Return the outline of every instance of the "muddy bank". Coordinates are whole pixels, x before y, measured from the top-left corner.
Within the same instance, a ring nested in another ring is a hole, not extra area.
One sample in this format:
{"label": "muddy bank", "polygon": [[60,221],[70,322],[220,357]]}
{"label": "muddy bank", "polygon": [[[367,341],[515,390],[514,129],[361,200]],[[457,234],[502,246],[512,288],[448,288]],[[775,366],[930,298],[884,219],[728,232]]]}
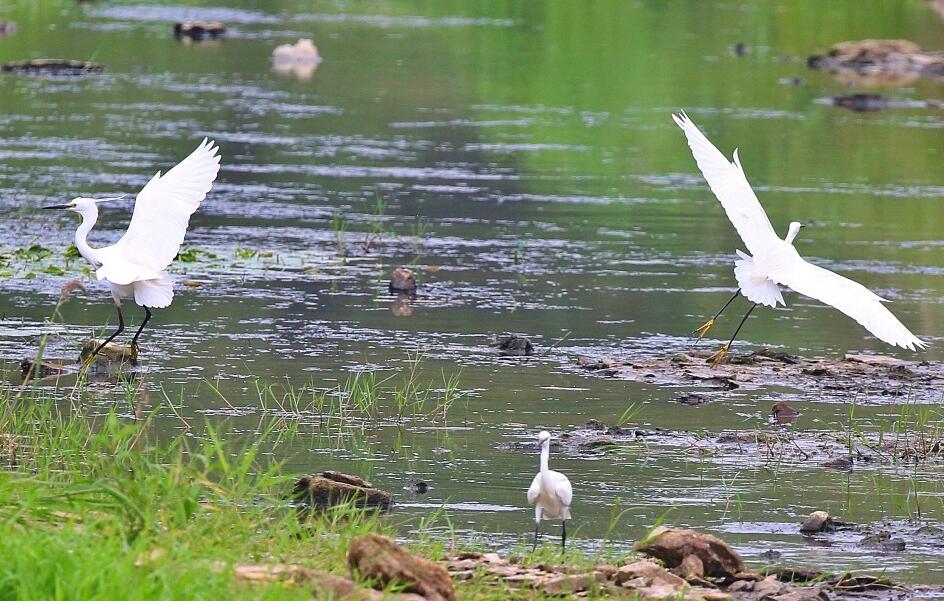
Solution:
{"label": "muddy bank", "polygon": [[668,386],[697,386],[706,388],[706,396],[718,391],[741,389],[751,390],[774,386],[791,388],[822,400],[849,402],[855,397],[859,403],[877,403],[906,396],[913,402],[939,402],[941,398],[941,385],[944,381],[944,365],[934,362],[913,362],[882,355],[847,354],[841,359],[810,359],[767,349],[740,355],[731,355],[726,363],[713,367],[708,361],[714,352],[696,349],[670,357],[645,359],[623,359],[587,357],[577,357],[576,362],[581,368],[609,377]]}

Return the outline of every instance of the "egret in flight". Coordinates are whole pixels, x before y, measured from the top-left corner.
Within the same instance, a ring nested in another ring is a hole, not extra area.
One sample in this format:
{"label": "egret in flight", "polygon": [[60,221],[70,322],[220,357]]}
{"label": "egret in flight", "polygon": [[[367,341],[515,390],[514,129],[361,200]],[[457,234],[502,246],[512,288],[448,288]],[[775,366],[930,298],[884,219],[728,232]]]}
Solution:
{"label": "egret in flight", "polygon": [[532,551],[537,547],[539,529],[542,519],[562,519],[562,552],[565,548],[566,542],[566,521],[571,519],[570,507],[572,500],[572,485],[564,474],[548,469],[551,434],[546,431],[541,431],[538,435],[538,441],[540,448],[540,471],[534,478],[527,492],[528,503],[535,505],[535,536]]}
{"label": "egret in flight", "polygon": [[115,244],[101,248],[91,248],[86,239],[98,219],[98,204],[112,199],[75,198],[68,204],[42,207],[46,209],[63,209],[75,212],[82,216],[82,221],[75,234],[75,244],[82,257],[95,267],[98,280],[107,280],[118,314],[118,327],[86,360],[87,366],[103,348],[124,330],[124,320],[121,309],[122,298],[130,297],[145,310],[145,317],[131,341],[131,358],[136,361],[138,352],[138,338],[152,315],[151,309],[169,307],[173,298],[173,282],[166,269],[176,256],[184,239],[190,218],[210,190],[219,170],[220,157],[214,142],[205,139],[190,155],[163,175],[159,171],[137,195],[131,219],[127,231]]}
{"label": "egret in flight", "polygon": [[802,226],[799,222],[791,222],[784,240],[778,237],[746,178],[735,149],[732,163],[703,135],[686,114],[673,115],[674,121],[684,132],[698,167],[749,251],[750,255],[738,250],[734,270],[739,289],[714,317],[695,330],[699,340],[711,329],[721,314],[740,293],[753,303],[729,341],[710,360],[716,365],[723,361],[742,326],[758,304],[773,307],[784,303],[779,286],[784,285],[800,293],[832,306],[852,318],[878,338],[889,344],[912,350],[927,346],[904,326],[882,303],[886,301],[858,283],[805,261],[792,244]]}

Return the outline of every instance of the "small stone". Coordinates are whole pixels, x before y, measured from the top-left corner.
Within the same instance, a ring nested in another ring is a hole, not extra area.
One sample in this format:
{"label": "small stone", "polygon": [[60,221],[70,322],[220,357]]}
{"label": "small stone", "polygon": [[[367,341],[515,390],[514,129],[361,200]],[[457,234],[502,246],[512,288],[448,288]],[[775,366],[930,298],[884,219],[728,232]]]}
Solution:
{"label": "small stone", "polygon": [[411,270],[405,267],[398,267],[392,272],[391,279],[388,286],[390,292],[403,292],[410,293],[415,292],[417,285],[415,273]]}
{"label": "small stone", "polygon": [[853,468],[853,463],[850,457],[839,457],[824,462],[820,465],[827,468],[843,471],[851,471]]}
{"label": "small stone", "polygon": [[531,342],[527,337],[514,335],[510,335],[502,338],[498,338],[490,345],[498,348],[502,355],[511,356],[531,356],[533,353],[533,346]]}
{"label": "small stone", "polygon": [[758,582],[755,582],[752,591],[755,596],[760,599],[778,594],[784,586],[773,576],[769,576]]}

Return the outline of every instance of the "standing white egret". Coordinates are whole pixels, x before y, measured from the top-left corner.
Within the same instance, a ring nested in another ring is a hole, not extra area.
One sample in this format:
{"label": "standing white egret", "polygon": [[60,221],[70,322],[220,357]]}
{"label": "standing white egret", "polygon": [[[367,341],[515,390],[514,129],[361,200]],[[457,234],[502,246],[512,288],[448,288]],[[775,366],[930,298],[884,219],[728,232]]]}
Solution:
{"label": "standing white egret", "polygon": [[540,471],[534,478],[527,492],[528,503],[535,505],[535,536],[532,551],[537,547],[540,523],[544,519],[562,519],[562,552],[566,544],[566,521],[571,519],[570,507],[572,500],[572,485],[564,474],[548,469],[551,434],[546,431],[541,431],[538,435],[538,442],[541,450],[540,457]]}
{"label": "standing white egret", "polygon": [[792,244],[802,225],[791,221],[786,237],[781,240],[776,234],[766,214],[747,180],[735,149],[732,163],[702,134],[685,113],[673,116],[674,121],[684,132],[698,167],[749,251],[749,255],[738,250],[734,270],[739,289],[714,317],[695,330],[699,340],[710,330],[721,313],[741,293],[753,303],[731,338],[711,359],[716,365],[724,359],[741,327],[758,304],[775,307],[779,304],[785,305],[778,284],[834,307],[852,318],[881,340],[889,344],[912,350],[926,346],[881,303],[886,301],[858,283],[828,270],[809,263],[800,256]]}
{"label": "standing white egret", "polygon": [[220,157],[214,142],[205,139],[192,153],[162,176],[160,170],[137,195],[132,216],[126,233],[113,245],[97,249],[89,246],[86,238],[98,219],[98,204],[111,199],[74,198],[69,204],[42,207],[46,209],[66,209],[80,214],[83,219],[75,234],[75,244],[80,254],[97,269],[96,278],[108,281],[118,314],[119,326],[86,360],[87,364],[110,342],[124,330],[124,321],[121,309],[121,299],[131,296],[137,304],[143,306],[146,316],[131,341],[132,360],[137,358],[139,336],[152,315],[150,309],[169,307],[173,298],[173,281],[165,270],[176,256],[184,239],[190,218],[210,190],[220,168]]}

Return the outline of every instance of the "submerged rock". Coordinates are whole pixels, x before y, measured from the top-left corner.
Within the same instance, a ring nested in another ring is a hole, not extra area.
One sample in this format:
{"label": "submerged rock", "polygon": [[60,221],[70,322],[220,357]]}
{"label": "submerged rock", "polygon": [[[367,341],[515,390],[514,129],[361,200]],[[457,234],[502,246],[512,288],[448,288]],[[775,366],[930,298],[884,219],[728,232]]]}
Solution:
{"label": "submerged rock", "polygon": [[417,280],[414,272],[406,267],[397,267],[392,273],[388,287],[390,292],[413,293],[417,290]]}
{"label": "submerged rock", "polygon": [[189,38],[195,40],[199,40],[207,38],[219,38],[226,32],[226,28],[221,22],[215,21],[208,21],[204,22],[194,21],[176,22],[173,28],[175,37],[180,38]]}
{"label": "submerged rock", "polygon": [[828,512],[819,510],[811,513],[800,525],[800,533],[805,534],[822,533],[820,532],[830,533],[847,527],[850,525],[834,519]]}
{"label": "submerged rock", "polygon": [[686,529],[672,529],[659,527],[646,540],[634,545],[637,551],[661,560],[669,568],[681,568],[684,574],[725,578],[747,571],[745,565],[739,554],[725,542],[715,536]]}
{"label": "submerged rock", "polygon": [[878,549],[884,552],[900,552],[905,550],[906,544],[904,540],[900,538],[894,538],[888,531],[882,531],[867,535],[860,540],[858,544],[862,547]]}
{"label": "submerged rock", "polygon": [[6,62],[0,66],[0,71],[7,73],[48,76],[79,76],[103,73],[104,69],[102,65],[86,61],[55,59],[34,59],[30,60]]}
{"label": "submerged rock", "polygon": [[293,490],[293,498],[307,508],[325,509],[331,506],[349,503],[356,507],[374,509],[385,511],[389,510],[393,502],[390,494],[374,487],[368,482],[358,477],[333,471],[326,471],[319,474],[305,476],[299,479],[296,483]]}
{"label": "submerged rock", "polygon": [[411,554],[388,538],[372,533],[357,537],[350,544],[347,556],[348,566],[362,578],[376,582],[381,588],[396,583],[402,586],[405,591],[421,595],[428,601],[456,601],[456,595],[449,573],[445,568],[427,559]]}
{"label": "submerged rock", "polygon": [[508,335],[510,336],[496,337],[491,346],[497,348],[502,355],[511,356],[529,356],[533,355],[533,346],[531,342],[527,337],[515,335]]}

